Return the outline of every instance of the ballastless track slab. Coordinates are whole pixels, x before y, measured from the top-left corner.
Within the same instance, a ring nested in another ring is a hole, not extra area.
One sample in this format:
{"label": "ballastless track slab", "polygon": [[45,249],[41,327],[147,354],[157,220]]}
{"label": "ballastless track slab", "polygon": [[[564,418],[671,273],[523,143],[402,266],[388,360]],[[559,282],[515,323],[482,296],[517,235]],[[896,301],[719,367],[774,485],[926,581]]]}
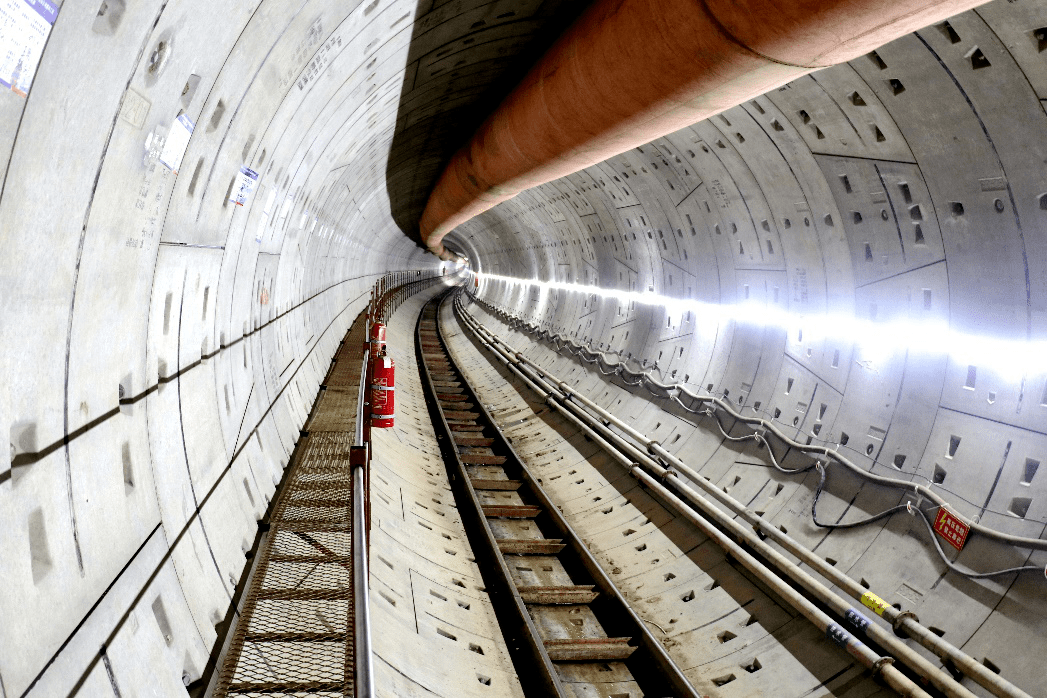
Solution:
{"label": "ballastless track slab", "polygon": [[438,433],[442,430],[443,451],[458,504],[515,665],[526,692],[535,696],[626,698],[698,697],[693,688],[625,601],[608,577],[514,452],[451,360],[440,334],[437,318],[439,304],[447,294],[424,306],[415,335],[426,394]]}

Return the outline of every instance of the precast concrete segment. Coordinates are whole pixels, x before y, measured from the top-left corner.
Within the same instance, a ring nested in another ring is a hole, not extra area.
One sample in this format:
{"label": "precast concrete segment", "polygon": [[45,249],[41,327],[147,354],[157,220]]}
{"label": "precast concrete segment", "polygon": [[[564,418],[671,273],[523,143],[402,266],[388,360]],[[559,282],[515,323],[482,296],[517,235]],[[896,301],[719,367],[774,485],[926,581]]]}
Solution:
{"label": "precast concrete segment", "polygon": [[699,121],[773,89],[812,70],[848,61],[900,36],[979,5],[983,0],[916,1],[885,4],[871,0],[822,0],[798,3],[752,0],[744,2],[680,0],[600,0],[565,33],[448,164],[432,192],[420,222],[421,240],[442,259],[451,259],[441,242],[445,235],[470,218],[527,189],[570,174]]}
{"label": "precast concrete segment", "polygon": [[[688,467],[681,467],[679,472],[662,472],[662,481],[673,484],[686,482],[686,478],[681,479],[681,475],[686,474],[696,484],[682,485],[685,498],[692,499],[693,495],[687,492],[688,488],[698,486],[713,495],[720,503],[727,504],[734,497],[749,497],[758,520],[757,531],[769,531],[777,542],[779,537],[786,539],[785,549],[790,552],[798,551],[797,541],[786,537],[787,531],[792,531],[792,536],[803,538],[807,536],[806,526],[797,526],[797,519],[789,514],[797,514],[806,509],[806,516],[810,515],[810,501],[809,497],[799,505],[804,509],[797,510],[789,506],[784,510],[779,508],[780,502],[775,501],[786,487],[781,481],[767,497],[762,491],[774,485],[774,479],[782,480],[781,474],[765,480],[761,489],[739,486],[742,481],[754,477],[751,473],[746,476],[746,469],[740,462],[723,476],[718,476],[715,459],[711,459],[703,466],[696,467],[697,473]],[[588,389],[590,395],[608,409],[616,411],[622,409],[622,413],[628,415],[622,428],[631,433],[638,429],[653,430],[668,448],[657,442],[652,442],[651,453],[663,454],[669,459],[668,463],[682,463],[676,455],[686,459],[694,451],[685,446],[681,448],[677,446],[680,440],[674,433],[682,430],[684,434],[696,425],[687,421],[696,418],[683,410],[658,409],[650,396],[646,398],[647,407],[639,412],[618,407],[624,398],[632,397],[627,384],[621,388],[607,376],[602,376],[596,383],[596,390],[592,385]],[[845,585],[836,569],[838,562],[834,553],[830,556],[826,556],[825,561],[819,560],[809,561],[813,568],[820,572],[830,583],[843,586],[856,598],[861,597],[864,605],[888,604],[869,592],[870,583],[862,576],[860,585],[848,579]],[[905,658],[910,665],[914,660],[923,665],[921,672],[929,670],[940,673],[926,675],[934,677],[937,683],[942,679],[947,679],[946,669],[961,665],[969,666],[977,661],[963,652],[957,652],[955,646],[947,643],[937,648],[938,643],[929,642],[925,636],[921,641],[942,658],[942,668],[929,666],[919,657]],[[578,368],[572,357],[566,357],[555,352],[529,351],[533,360],[544,367],[539,369],[551,377],[554,371],[557,376],[576,376]],[[1013,684],[1001,679],[993,669],[987,672],[975,671],[973,667],[970,674],[977,676],[978,681],[999,696],[1024,696],[1028,694]],[[902,606],[895,601],[892,608],[886,608],[891,613],[882,613],[884,620],[894,619],[894,630],[903,636],[908,632],[906,628],[912,627],[914,632],[920,632],[922,636],[933,633],[913,622],[912,611],[901,612]],[[802,472],[803,461],[794,454],[785,453],[780,459],[796,472]],[[815,547],[824,550],[839,550],[830,539],[826,538],[816,543]],[[946,618],[934,617],[933,635],[938,637],[948,634],[939,627]],[[491,321],[493,326],[498,326],[499,320],[480,307],[473,305],[474,311]],[[966,688],[960,688],[951,681],[946,681],[942,687],[952,683],[948,695],[965,695]],[[734,451],[738,440],[728,435],[723,438],[722,447]],[[758,450],[751,452],[747,449],[743,454],[733,456],[742,460],[761,457]],[[1004,677],[1028,686],[1033,679],[1027,676],[1021,678],[1008,674]],[[520,354],[507,353],[505,349],[499,349],[504,357],[514,361],[523,358]],[[580,379],[576,378],[566,383],[553,380],[556,385],[569,389],[571,384],[577,384]],[[1031,573],[1024,575],[1035,580],[1040,576],[1040,568],[1034,566]],[[859,515],[840,510],[840,518],[845,514],[848,521]],[[905,602],[909,586],[902,586],[903,596],[894,596]],[[700,421],[692,437],[698,436],[704,427]],[[887,646],[897,642],[888,636],[881,646]],[[1035,635],[1029,636],[1029,641],[1042,643],[1042,638]],[[884,631],[870,627],[870,638]],[[850,532],[834,531],[834,535],[844,534],[854,540]],[[959,645],[963,644],[962,636],[951,640]],[[851,504],[861,502],[855,496],[851,495]],[[875,548],[867,550],[866,555],[875,555]],[[574,410],[574,404],[565,404],[569,411]],[[745,517],[750,522],[754,521],[752,513]],[[876,577],[869,576],[874,580],[885,571],[880,569]],[[635,457],[642,460],[647,457],[638,453]],[[801,554],[801,561],[809,562],[805,556]],[[757,475],[755,484],[759,484],[761,476]],[[703,481],[705,477],[712,480],[707,484]],[[865,604],[866,596],[871,599],[869,604]],[[768,517],[769,510],[777,513]],[[771,530],[776,526],[781,526],[780,530]],[[952,621],[953,615],[947,615],[948,620]],[[955,654],[957,659],[951,659],[950,654]],[[721,488],[724,494],[720,494],[717,488]],[[604,413],[603,418],[612,419]],[[545,383],[536,377],[538,383]],[[996,664],[990,661],[986,666]],[[889,625],[883,630],[890,631]],[[532,344],[532,349],[539,348]],[[1036,625],[1033,620],[1032,627]]]}
{"label": "precast concrete segment", "polygon": [[[35,695],[176,694],[200,680],[252,543],[338,342],[365,302],[367,289],[387,270],[430,267],[383,212],[383,182],[368,173],[385,165],[395,112],[360,95],[373,84],[399,90],[411,23],[392,24],[418,4],[393,0],[370,10],[365,2],[257,0],[229,6],[192,0],[62,3],[27,97],[0,90],[0,433],[12,462],[0,462],[0,579],[0,695]],[[180,112],[197,124],[177,175],[157,162],[155,150]],[[258,187],[241,207],[228,198],[241,165],[259,172]],[[7,56],[13,35],[4,30],[0,52]],[[298,81],[329,69],[332,80]],[[365,233],[358,232],[360,216],[371,219]]]}
{"label": "precast concrete segment", "polygon": [[[960,696],[971,696],[970,692],[951,679],[944,669],[932,666],[923,660],[920,656],[910,655],[906,661],[911,664],[914,660],[921,665],[921,672],[929,672],[924,675],[931,676],[937,686],[945,690],[947,695]],[[867,635],[882,646],[896,644],[898,641],[891,636],[888,629],[886,634],[877,627],[873,627],[866,625],[866,630],[876,631]],[[626,453],[625,458],[622,462],[626,471],[636,469],[635,461],[638,459],[641,461],[651,460],[645,455],[637,451],[634,453]],[[755,540],[756,549],[762,553],[766,559],[777,560],[776,565],[783,564],[788,565],[780,555],[774,551],[765,548],[764,544]],[[998,687],[1002,690],[997,695],[1015,696],[1028,695],[1014,687],[1002,682]],[[663,469],[654,473],[655,478],[660,478],[659,482],[664,483],[670,482],[679,477],[678,473],[666,471]],[[720,518],[721,525],[725,526],[729,531],[733,525],[735,535],[737,538],[741,529],[736,524],[728,519],[724,519],[722,514],[715,510],[709,510],[715,512]],[[848,608],[845,603],[842,607],[838,600],[829,606],[841,614]],[[639,476],[646,481],[650,487],[654,488],[655,480],[650,479],[645,473]],[[567,417],[570,410],[564,410],[558,403],[550,403],[553,407],[560,411]],[[814,594],[823,600],[830,597],[825,596],[827,589],[821,586],[821,591]],[[596,432],[591,429],[583,429],[591,434],[596,441],[603,442],[603,437],[596,436]],[[597,430],[601,430],[606,422],[600,423],[594,420],[592,424]],[[607,443],[607,447],[612,453],[616,447],[613,440]],[[520,358],[518,354],[514,360],[512,353],[505,356],[514,361]],[[665,490],[663,497],[668,496],[670,501],[673,499],[672,495],[667,494],[669,490]],[[565,402],[564,406],[568,408],[573,408],[573,405]],[[535,379],[541,384],[544,379],[538,378],[536,373]],[[489,346],[485,343],[488,349],[493,349],[494,345]],[[460,341],[456,343],[460,347],[464,342]],[[710,491],[714,490],[716,486],[711,486]],[[673,478],[666,479],[668,475],[672,475]],[[675,578],[675,573],[671,573],[671,577]],[[505,354],[500,349],[498,353]],[[752,569],[759,569],[758,565]],[[860,614],[854,617],[861,618]],[[559,479],[559,474],[554,479]],[[562,386],[562,382],[556,384]],[[724,491],[729,490],[725,486]],[[696,522],[700,520],[692,518]],[[548,388],[554,391],[555,388]],[[733,514],[727,514],[728,517]]]}
{"label": "precast concrete segment", "polygon": [[[651,485],[651,475],[674,491],[659,489],[675,510],[703,527],[710,520],[771,563],[778,574],[783,574],[846,621],[855,630],[903,662],[945,694],[954,698],[972,698],[972,694],[942,667],[936,667],[884,629],[869,622],[862,612],[763,542],[768,536],[817,572],[831,584],[841,587],[854,599],[891,624],[896,635],[915,638],[944,661],[1002,698],[1029,698],[1028,694],[921,626],[913,612],[902,612],[889,605],[866,585],[859,584],[764,520],[732,497],[727,490],[707,482],[695,470],[668,451],[545,370],[539,369],[506,345],[495,349],[502,342],[471,317],[461,302],[457,302],[456,314],[487,347],[517,370],[523,368],[533,379],[530,385],[542,385],[548,392],[547,402],[562,415],[577,422],[611,453],[622,453],[624,466],[636,477]],[[781,472],[794,475],[816,467],[821,477],[812,507],[812,519],[824,484],[825,463],[790,469],[781,468],[774,455],[775,442],[766,440],[766,434],[753,437],[763,440],[773,465]],[[726,440],[737,443],[749,437],[733,437],[723,429],[718,416],[707,410]],[[727,515],[695,491],[695,485],[732,513]],[[1038,566],[1014,570],[1004,570],[983,576],[1003,576],[1016,571],[1041,572]],[[911,503],[891,508],[866,524],[910,507]],[[739,422],[746,422],[725,403],[717,402],[717,407],[732,414]],[[752,525],[752,531],[731,518],[736,513]],[[780,440],[782,436],[776,429],[768,428]],[[846,523],[839,528],[856,527],[857,523]],[[835,524],[819,523],[821,527],[836,528]],[[805,452],[798,444],[792,443],[792,448]]]}

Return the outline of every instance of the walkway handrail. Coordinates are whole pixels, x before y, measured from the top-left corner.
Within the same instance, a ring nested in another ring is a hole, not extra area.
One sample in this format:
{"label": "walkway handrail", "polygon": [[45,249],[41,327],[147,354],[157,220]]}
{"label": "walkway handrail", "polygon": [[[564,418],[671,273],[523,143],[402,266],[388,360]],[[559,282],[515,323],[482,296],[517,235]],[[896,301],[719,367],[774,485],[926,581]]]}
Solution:
{"label": "walkway handrail", "polygon": [[[372,656],[369,597],[369,537],[367,507],[369,496],[367,485],[366,471],[369,458],[369,446],[364,437],[364,424],[367,416],[365,399],[368,370],[368,352],[366,346],[361,361],[361,367],[356,415],[354,446],[351,450],[350,461],[352,484],[352,537],[354,616],[354,686],[356,698],[371,698],[375,695]],[[369,337],[371,323],[368,318],[365,322],[365,336]]]}
{"label": "walkway handrail", "polygon": [[368,392],[371,326],[377,321],[384,322],[407,296],[446,277],[433,272],[393,272],[382,277],[374,284],[364,323],[365,339],[361,361],[354,439],[350,454],[352,485],[352,538],[354,617],[353,621],[354,659],[354,685],[356,698],[373,698],[375,694],[371,624],[369,598],[369,544],[370,510],[369,467],[371,456]]}

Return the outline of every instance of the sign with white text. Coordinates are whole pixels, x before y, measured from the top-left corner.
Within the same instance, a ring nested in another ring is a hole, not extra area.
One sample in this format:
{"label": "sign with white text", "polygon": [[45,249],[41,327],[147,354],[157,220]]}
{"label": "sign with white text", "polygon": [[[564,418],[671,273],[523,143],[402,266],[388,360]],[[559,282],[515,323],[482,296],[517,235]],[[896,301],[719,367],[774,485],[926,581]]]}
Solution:
{"label": "sign with white text", "polygon": [[160,162],[177,174],[195,126],[186,114],[182,113],[177,117],[168,134],[160,155]]}
{"label": "sign with white text", "polygon": [[944,507],[940,507],[934,523],[934,530],[942,536],[949,543],[958,550],[962,550],[964,544],[969,533],[970,527],[956,516],[950,512]]}
{"label": "sign with white text", "polygon": [[258,179],[259,174],[245,166],[241,166],[235,183],[234,184],[229,201],[241,207],[245,204],[248,197],[253,191]]}

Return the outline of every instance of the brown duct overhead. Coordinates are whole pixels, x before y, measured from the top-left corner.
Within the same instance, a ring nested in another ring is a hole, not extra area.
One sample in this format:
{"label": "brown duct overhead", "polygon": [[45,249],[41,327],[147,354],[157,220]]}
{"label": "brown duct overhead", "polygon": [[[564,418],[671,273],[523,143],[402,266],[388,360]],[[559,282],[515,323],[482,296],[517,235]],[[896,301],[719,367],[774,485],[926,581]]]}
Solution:
{"label": "brown duct overhead", "polygon": [[562,177],[723,111],[814,70],[851,60],[899,37],[976,6],[986,0],[744,0],[597,0],[549,51],[447,165],[430,196],[420,222],[420,235],[431,251],[444,258],[443,237],[461,223],[528,188]]}

